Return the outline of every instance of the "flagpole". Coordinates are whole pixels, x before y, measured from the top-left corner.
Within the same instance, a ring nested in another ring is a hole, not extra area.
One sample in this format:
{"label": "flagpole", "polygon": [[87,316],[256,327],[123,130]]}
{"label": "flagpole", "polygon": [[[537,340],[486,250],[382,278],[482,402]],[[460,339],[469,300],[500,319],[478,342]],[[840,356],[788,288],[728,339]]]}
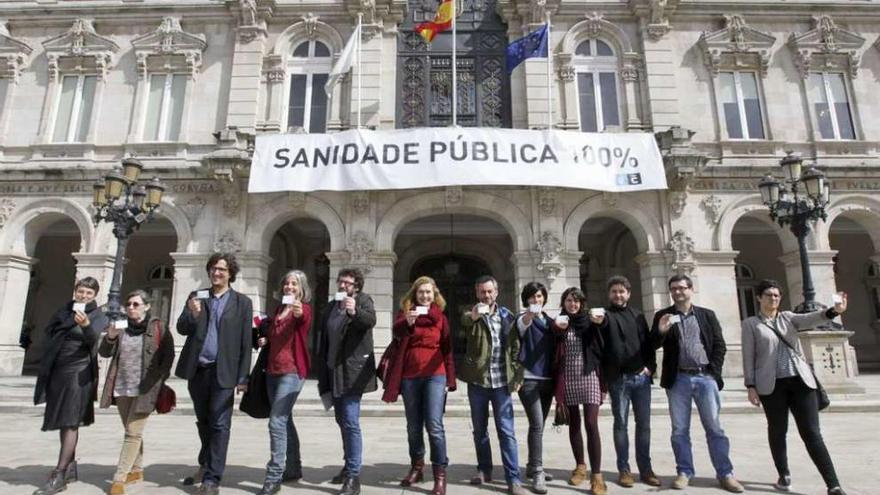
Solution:
{"label": "flagpole", "polygon": [[552,97],[552,69],[551,46],[550,41],[551,31],[550,14],[547,10],[546,15],[547,43],[547,88],[548,92],[547,101],[547,108],[548,122],[547,129],[549,130],[553,128]]}
{"label": "flagpole", "polygon": [[456,24],[456,6],[458,0],[452,0],[451,4],[452,6],[452,126],[456,128],[457,122],[457,77],[456,44],[456,35],[457,31]]}
{"label": "flagpole", "polygon": [[357,113],[357,128],[360,129],[362,121],[361,117],[362,101],[362,67],[361,63],[362,57],[361,51],[362,45],[362,25],[363,13],[359,11],[358,15],[357,38],[357,50],[356,54],[357,58],[357,98],[358,102]]}

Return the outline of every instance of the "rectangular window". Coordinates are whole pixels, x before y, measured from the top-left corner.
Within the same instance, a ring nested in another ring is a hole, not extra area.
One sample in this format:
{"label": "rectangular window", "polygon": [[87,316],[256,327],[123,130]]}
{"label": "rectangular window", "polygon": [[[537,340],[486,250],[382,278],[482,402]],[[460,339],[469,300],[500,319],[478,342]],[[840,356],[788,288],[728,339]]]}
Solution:
{"label": "rectangular window", "polygon": [[597,132],[602,131],[609,126],[620,126],[620,120],[616,76],[614,72],[600,72],[596,73],[580,72],[577,76],[577,85],[581,132]]}
{"label": "rectangular window", "polygon": [[756,74],[751,72],[720,72],[719,79],[720,100],[724,117],[728,138],[733,139],[765,139],[764,126]]}
{"label": "rectangular window", "polygon": [[815,113],[817,128],[822,139],[855,139],[854,125],[844,77],[843,73],[811,73],[809,79],[808,94],[813,105]]}
{"label": "rectangular window", "polygon": [[97,76],[74,75],[62,77],[61,92],[53,137],[54,142],[83,142],[87,139],[97,83]]}
{"label": "rectangular window", "polygon": [[183,110],[187,76],[183,74],[155,74],[150,76],[147,106],[145,118],[144,133],[143,140],[148,141],[176,141],[179,137]]}
{"label": "rectangular window", "polygon": [[319,133],[325,132],[328,108],[328,101],[324,87],[328,79],[328,74],[292,74],[291,78],[288,108],[288,127],[302,127],[306,132]]}

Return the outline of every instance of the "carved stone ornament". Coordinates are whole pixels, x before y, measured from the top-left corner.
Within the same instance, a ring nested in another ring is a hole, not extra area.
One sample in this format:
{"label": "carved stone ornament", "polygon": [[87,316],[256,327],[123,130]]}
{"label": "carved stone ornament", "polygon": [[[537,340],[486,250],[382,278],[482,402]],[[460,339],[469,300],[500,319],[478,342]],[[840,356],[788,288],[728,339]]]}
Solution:
{"label": "carved stone ornament", "polygon": [[195,78],[202,64],[202,55],[207,46],[205,35],[188,33],[182,29],[179,17],[165,16],[155,31],[138,37],[131,41],[134,48],[138,67],[138,73],[141,78],[145,78],[149,72],[164,72],[185,71]]}
{"label": "carved stone ornament", "polygon": [[679,0],[648,0],[648,5],[649,11],[648,22],[645,28],[646,33],[651,41],[658,41],[671,30],[669,22],[671,15],[678,5]]}
{"label": "carved stone ornament", "polygon": [[280,55],[266,55],[263,59],[263,65],[262,72],[267,83],[281,83],[285,81],[286,77],[286,71],[284,64],[283,57]]}
{"label": "carved stone ornament", "polygon": [[449,186],[445,188],[445,202],[446,206],[454,206],[458,205],[462,202],[462,198],[463,192],[461,186]]}
{"label": "carved stone ornament", "polygon": [[793,33],[790,38],[789,43],[795,53],[795,62],[800,72],[802,78],[807,78],[811,72],[832,71],[846,70],[852,79],[857,77],[863,49],[866,39],[857,34],[837,26],[831,17],[826,14],[813,18],[815,28],[810,31],[802,34]]}
{"label": "carved stone ornament", "polygon": [[268,2],[264,0],[226,0],[227,6],[237,12],[238,16],[238,24],[237,31],[239,42],[244,44],[249,43],[260,37],[264,37],[267,35],[266,22],[266,18],[271,15],[274,2]]}
{"label": "carved stone ornament", "polygon": [[542,213],[546,215],[550,215],[555,211],[557,202],[557,195],[554,188],[542,187],[538,191],[538,205]]}
{"label": "carved stone ornament", "polygon": [[242,251],[242,242],[236,238],[235,234],[228,230],[215,241],[213,247],[216,252],[221,252],[234,253]]}
{"label": "carved stone ornament", "polygon": [[594,11],[590,14],[585,15],[585,19],[587,22],[584,31],[584,35],[589,39],[594,39],[601,35],[604,18],[602,14]]}
{"label": "carved stone ornament", "polygon": [[680,273],[692,273],[695,265],[693,256],[695,245],[693,239],[686,234],[684,230],[678,230],[673,235],[668,244],[668,249],[672,252],[673,258],[671,266],[673,272]]}
{"label": "carved stone ornament", "polygon": [[686,191],[670,191],[668,195],[670,210],[673,217],[678,218],[682,214],[687,202],[688,192]]}
{"label": "carved stone ornament", "polygon": [[694,147],[691,141],[695,131],[672,125],[668,130],[655,133],[664,163],[668,183],[671,190],[685,191],[690,188],[696,176],[708,161],[709,157]]}
{"label": "carved stone ornament", "polygon": [[364,191],[359,191],[353,193],[350,197],[350,204],[353,212],[358,214],[362,214],[366,213],[369,209],[370,203],[370,197],[368,192]]}
{"label": "carved stone ornament", "polygon": [[557,76],[559,81],[564,82],[570,82],[574,81],[576,74],[576,70],[573,66],[569,65],[557,65]]}
{"label": "carved stone ornament", "polygon": [[314,14],[310,12],[305,15],[301,17],[304,29],[306,36],[309,40],[314,40],[318,38],[318,34],[319,16],[314,15]]}
{"label": "carved stone ornament", "polygon": [[14,200],[9,198],[2,198],[0,201],[0,228],[2,228],[9,219],[11,215],[14,210],[16,205]]}
{"label": "carved stone ornament", "polygon": [[111,39],[97,34],[95,30],[91,19],[79,18],[74,21],[71,27],[66,33],[47,40],[42,43],[44,47],[48,61],[49,74],[57,80],[63,72],[76,70],[80,73],[85,72],[94,74],[103,79],[112,65],[113,61],[113,55],[119,50],[119,46]]}
{"label": "carved stone ornament", "polygon": [[191,198],[182,205],[180,207],[187,219],[191,227],[195,227],[197,222],[200,217],[203,210],[207,203],[206,200],[198,196]]}
{"label": "carved stone ornament", "polygon": [[221,197],[222,207],[225,214],[230,217],[234,217],[238,214],[241,203],[241,198],[242,194],[237,181],[230,180],[228,181],[221,181],[221,186],[222,192]]}
{"label": "carved stone ornament", "polygon": [[6,22],[0,22],[0,78],[9,78],[16,82],[19,76],[26,65],[29,57],[32,52],[32,48],[25,43],[11,36]]}
{"label": "carved stone ornament", "polygon": [[347,244],[347,249],[350,254],[350,262],[355,265],[362,266],[369,265],[369,256],[373,250],[373,243],[365,232],[355,232],[350,238]]}
{"label": "carved stone ornament", "polygon": [[606,206],[611,207],[617,206],[616,205],[620,195],[619,193],[608,191],[602,191],[602,201]]}
{"label": "carved stone ornament", "polygon": [[288,192],[288,206],[293,210],[299,211],[304,209],[306,204],[306,193],[297,191]]}
{"label": "carved stone ornament", "polygon": [[701,200],[701,205],[706,212],[707,218],[712,225],[717,224],[720,219],[720,214],[723,202],[720,198],[714,195],[710,195]]}
{"label": "carved stone ornament", "polygon": [[733,70],[749,69],[758,71],[762,77],[766,76],[770,61],[770,50],[777,39],[771,35],[757,30],[748,26],[745,20],[740,14],[725,15],[725,28],[711,33],[703,32],[698,43],[703,53],[706,65],[710,73],[714,77],[722,70],[726,69]]}
{"label": "carved stone ornament", "polygon": [[540,254],[540,261],[535,268],[542,272],[549,281],[553,281],[563,268],[560,258],[562,250],[562,243],[557,235],[550,231],[546,231],[542,233],[540,238],[536,244],[536,248]]}

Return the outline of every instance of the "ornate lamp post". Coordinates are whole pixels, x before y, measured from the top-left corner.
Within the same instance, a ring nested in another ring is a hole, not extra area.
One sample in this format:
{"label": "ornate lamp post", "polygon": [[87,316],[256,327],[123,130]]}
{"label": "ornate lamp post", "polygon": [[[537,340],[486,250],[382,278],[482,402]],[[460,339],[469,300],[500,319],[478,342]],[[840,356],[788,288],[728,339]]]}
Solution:
{"label": "ornate lamp post", "polygon": [[791,232],[796,236],[798,243],[803,284],[803,302],[795,308],[795,312],[803,313],[820,309],[815,300],[815,290],[813,285],[806,245],[806,238],[814,221],[827,219],[826,207],[830,198],[830,187],[823,173],[813,167],[802,173],[802,158],[789,151],[780,162],[785,178],[781,183],[768,173],[758,184],[763,202],[769,209],[770,217],[782,226],[789,224]]}
{"label": "ornate lamp post", "polygon": [[122,161],[123,169],[110,171],[103,179],[99,179],[93,186],[93,205],[96,210],[94,221],[96,225],[103,220],[113,224],[113,234],[118,239],[111,285],[108,294],[108,309],[107,314],[111,321],[122,319],[124,313],[121,306],[120,296],[124,257],[129,238],[141,225],[152,220],[159,207],[165,187],[156,176],[145,184],[139,184],[138,179],[143,168],[141,162],[133,158],[127,158]]}

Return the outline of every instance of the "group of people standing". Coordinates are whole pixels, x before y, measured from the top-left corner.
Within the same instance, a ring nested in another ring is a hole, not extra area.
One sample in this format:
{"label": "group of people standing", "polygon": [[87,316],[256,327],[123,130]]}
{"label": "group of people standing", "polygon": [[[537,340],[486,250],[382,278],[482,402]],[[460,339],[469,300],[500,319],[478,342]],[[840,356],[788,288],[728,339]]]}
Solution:
{"label": "group of people standing", "polygon": [[[341,485],[338,495],[359,495],[364,443],[359,421],[363,394],[376,391],[381,377],[384,402],[404,401],[410,466],[399,485],[410,486],[424,481],[427,432],[433,481],[432,495],[446,495],[448,458],[443,420],[447,394],[456,390],[457,379],[466,382],[477,464],[469,483],[479,485],[493,480],[493,460],[488,433],[490,403],[500,447],[504,477],[510,494],[547,493],[551,476],[543,466],[543,430],[552,411],[555,424],[566,424],[575,466],[567,482],[577,487],[588,479],[594,495],[608,492],[601,470],[601,440],[598,425],[599,407],[610,398],[618,485],[631,488],[637,480],[629,462],[628,416],[631,407],[635,422],[635,460],[640,482],[659,488],[650,455],[651,387],[657,370],[656,349],[663,348],[662,386],[668,399],[676,473],[670,487],[684,490],[695,475],[690,436],[691,406],[695,404],[707,438],[709,455],[721,488],[737,494],[745,489],[734,477],[729,441],[720,424],[722,370],[726,349],[721,327],[713,311],[693,304],[693,282],[687,275],[675,275],[667,282],[673,304],[657,312],[650,328],[644,315],[629,304],[631,284],[624,276],[613,276],[607,281],[607,303],[590,307],[582,290],[573,286],[563,291],[556,316],[547,314],[548,290],[541,282],[528,282],[519,294],[524,311],[514,312],[498,303],[499,285],[491,275],[475,279],[475,303],[460,316],[465,352],[456,365],[446,303],[434,279],[419,276],[402,299],[393,324],[392,341],[377,367],[372,332],[377,320],[372,298],[363,292],[364,276],[357,268],[343,268],[336,276],[336,293],[317,322],[318,346],[311,356],[307,344],[313,317],[311,292],[306,275],[297,269],[286,273],[279,284],[280,307],[254,331],[252,300],[230,287],[241,269],[233,254],[215,252],[205,266],[212,286],[191,293],[177,323],[177,332],[186,337],[175,373],[188,382],[200,441],[197,472],[183,480],[201,495],[216,495],[225,470],[235,392],[248,391],[252,346],[269,347],[265,368],[269,406],[270,457],[260,495],[278,493],[282,483],[302,478],[300,439],[291,414],[309,372],[314,368],[322,401],[333,410],[342,438],[344,465],[330,482]],[[116,405],[126,433],[109,494],[124,494],[126,485],[143,480],[143,430],[174,360],[174,338],[151,313],[148,294],[137,290],[126,296],[126,322],[110,322],[94,301],[100,288],[92,277],[77,281],[73,300],[55,313],[47,329],[49,342],[36,387],[35,402],[46,402],[43,430],[59,430],[61,446],[57,465],[36,495],[56,494],[77,478],[75,454],[79,427],[93,424],[98,374],[96,355],[112,358],[100,405]],[[826,483],[829,495],[843,495],[818,425],[817,382],[801,351],[796,332],[828,321],[846,311],[846,294],[839,294],[831,308],[802,316],[779,310],[780,284],[767,280],[758,285],[759,315],[742,322],[744,374],[750,402],[764,407],[772,456],[778,472],[777,489],[788,492],[792,483],[785,450],[788,412],[792,412],[808,451]],[[515,435],[513,393],[518,395],[528,423],[528,462],[521,474]]]}

